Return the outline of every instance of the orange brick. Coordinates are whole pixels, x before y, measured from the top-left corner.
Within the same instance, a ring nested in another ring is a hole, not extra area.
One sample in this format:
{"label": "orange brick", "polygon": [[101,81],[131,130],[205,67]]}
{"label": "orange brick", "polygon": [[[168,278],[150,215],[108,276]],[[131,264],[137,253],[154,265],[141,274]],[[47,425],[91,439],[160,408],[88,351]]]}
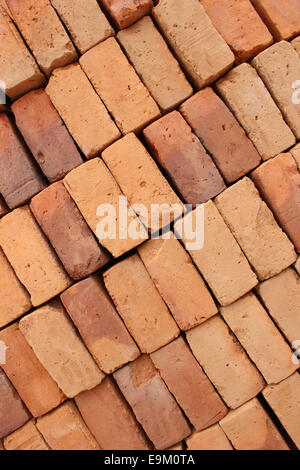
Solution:
{"label": "orange brick", "polygon": [[300,0],[294,0],[290,1],[282,0],[252,0],[252,2],[262,18],[274,36],[278,40],[285,39],[289,39],[300,33]]}
{"label": "orange brick", "polygon": [[232,446],[226,435],[220,426],[217,424],[213,426],[200,432],[195,432],[186,440],[187,444],[187,450],[191,451],[196,450],[202,451],[207,450],[215,451],[220,450],[233,450]]}
{"label": "orange brick", "polygon": [[297,145],[293,147],[290,151],[290,152],[292,155],[297,164],[297,165],[300,172],[300,144],[297,144]]}
{"label": "orange brick", "polygon": [[6,450],[15,451],[34,451],[49,450],[49,448],[44,440],[42,436],[36,427],[33,420],[27,423],[19,429],[14,432],[8,436],[4,440],[4,446]]}
{"label": "orange brick", "polygon": [[158,107],[146,88],[143,84],[132,66],[131,66],[115,38],[109,38],[86,53],[80,58],[80,64],[92,83],[99,95],[114,118],[119,128],[123,134],[139,131],[149,123],[160,116],[160,112]]}
{"label": "orange brick", "polygon": [[137,343],[142,352],[146,353],[150,353],[165,345],[178,336],[179,330],[175,322],[169,312],[167,307],[160,296],[154,284],[142,262],[137,255],[133,255],[128,258],[120,262],[104,273],[104,277],[105,285],[128,329]]}
{"label": "orange brick", "polygon": [[129,26],[145,15],[150,14],[153,4],[152,0],[101,0],[102,4],[107,10],[114,21],[121,29],[125,28]]}

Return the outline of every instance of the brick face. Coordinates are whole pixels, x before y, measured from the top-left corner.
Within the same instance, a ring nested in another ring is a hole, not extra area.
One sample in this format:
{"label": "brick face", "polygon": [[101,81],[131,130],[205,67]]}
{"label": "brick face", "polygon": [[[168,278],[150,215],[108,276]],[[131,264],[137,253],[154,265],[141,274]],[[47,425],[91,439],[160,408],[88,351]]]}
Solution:
{"label": "brick face", "polygon": [[187,445],[187,450],[193,451],[194,450],[210,450],[214,451],[219,450],[233,450],[233,449],[226,435],[220,426],[217,424],[209,428],[200,432],[196,432],[191,435],[186,441]]}
{"label": "brick face", "polygon": [[34,451],[49,450],[48,446],[39,432],[33,420],[29,422],[8,436],[4,440],[4,446],[6,450],[15,451]]}
{"label": "brick face", "polygon": [[300,4],[299,0],[294,0],[290,2],[283,0],[252,0],[252,2],[262,18],[267,25],[274,36],[278,40],[285,39],[289,39],[300,33]]}
{"label": "brick face", "polygon": [[150,13],[153,6],[152,0],[101,0],[101,2],[117,25],[120,29],[126,28],[137,21],[140,18]]}

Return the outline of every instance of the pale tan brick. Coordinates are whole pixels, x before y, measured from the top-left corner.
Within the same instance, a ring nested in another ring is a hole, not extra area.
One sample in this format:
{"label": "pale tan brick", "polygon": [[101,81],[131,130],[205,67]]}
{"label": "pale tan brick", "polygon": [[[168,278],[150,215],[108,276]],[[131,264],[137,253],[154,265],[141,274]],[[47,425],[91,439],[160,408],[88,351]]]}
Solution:
{"label": "pale tan brick", "polygon": [[300,36],[298,36],[298,37],[291,41],[291,43],[298,54],[300,57]]}
{"label": "pale tan brick", "polygon": [[282,115],[255,69],[246,63],[235,68],[224,77],[217,82],[217,88],[228,105],[232,110],[261,155],[264,160],[268,159],[275,156],[293,145],[296,141],[295,137],[283,119]]}
{"label": "pale tan brick", "polygon": [[191,451],[196,450],[202,451],[205,450],[209,450],[213,451],[220,450],[233,450],[232,446],[226,435],[220,426],[217,424],[213,426],[200,432],[195,432],[186,440],[187,446],[187,450]]}
{"label": "pale tan brick", "polygon": [[4,446],[6,450],[15,451],[34,451],[49,450],[49,448],[42,436],[38,430],[33,420],[27,423],[22,427],[11,434],[4,439]]}

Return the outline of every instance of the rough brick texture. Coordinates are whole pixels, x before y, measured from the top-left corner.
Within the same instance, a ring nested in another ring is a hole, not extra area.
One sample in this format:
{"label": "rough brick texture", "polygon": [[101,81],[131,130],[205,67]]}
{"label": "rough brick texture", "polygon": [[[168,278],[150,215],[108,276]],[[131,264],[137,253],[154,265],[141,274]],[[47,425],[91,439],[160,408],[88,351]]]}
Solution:
{"label": "rough brick texture", "polygon": [[187,445],[187,450],[192,451],[197,450],[201,451],[208,450],[214,451],[227,450],[233,450],[232,446],[226,435],[220,426],[217,424],[213,426],[200,432],[196,432],[191,435],[186,441]]}
{"label": "rough brick texture", "polygon": [[294,39],[291,43],[298,54],[300,57],[300,36],[298,36],[298,37]]}
{"label": "rough brick texture", "polygon": [[49,448],[42,436],[35,425],[34,421],[30,421],[4,439],[4,446],[6,450],[15,451],[34,451],[49,450]]}
{"label": "rough brick texture", "polygon": [[101,0],[102,3],[107,10],[113,20],[117,25],[120,29],[126,28],[132,24],[145,15],[149,14],[153,6],[152,0]]}
{"label": "rough brick texture", "polygon": [[299,0],[285,1],[287,0],[252,0],[252,2],[262,18],[274,36],[278,40],[289,39],[300,33],[300,4]]}
{"label": "rough brick texture", "polygon": [[290,152],[295,160],[297,164],[299,170],[300,172],[300,144],[298,144],[290,150]]}

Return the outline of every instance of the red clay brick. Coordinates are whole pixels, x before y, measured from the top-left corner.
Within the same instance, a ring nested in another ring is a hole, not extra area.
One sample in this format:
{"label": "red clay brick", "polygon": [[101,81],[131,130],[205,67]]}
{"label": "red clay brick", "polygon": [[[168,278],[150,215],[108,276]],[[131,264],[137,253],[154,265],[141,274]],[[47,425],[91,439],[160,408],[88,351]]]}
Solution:
{"label": "red clay brick", "polygon": [[109,38],[86,53],[80,59],[80,64],[96,90],[115,120],[122,133],[136,132],[140,130],[152,121],[160,116],[160,110],[124,54],[115,38]]}
{"label": "red clay brick", "polygon": [[98,276],[93,276],[78,283],[70,288],[61,295],[61,299],[67,311],[89,350],[99,366],[101,370],[108,374],[113,372],[127,363],[136,359],[140,354],[138,349],[122,321],[118,315],[106,291],[103,283]]}
{"label": "red clay brick", "polygon": [[150,14],[153,4],[152,0],[101,0],[102,3],[107,10],[114,21],[120,29],[126,28],[134,23],[138,20],[145,15]]}
{"label": "red clay brick", "polygon": [[50,411],[56,407],[64,400],[64,396],[48,373],[39,361],[16,324],[0,331],[0,339],[7,345],[6,356],[6,363],[1,366],[13,384],[25,404],[33,416],[38,417]]}
{"label": "red clay brick", "polygon": [[195,432],[186,440],[187,444],[187,450],[191,451],[196,450],[202,451],[205,450],[210,450],[214,451],[221,450],[233,450],[232,446],[226,435],[220,426],[217,424],[209,428],[200,432]]}
{"label": "red clay brick", "polygon": [[4,445],[6,450],[15,451],[33,451],[50,450],[37,428],[33,420],[27,423],[19,429],[14,432],[8,436],[4,440]]}
{"label": "red clay brick", "polygon": [[4,114],[0,114],[0,138],[1,142],[0,163],[0,190],[10,210],[25,203],[33,196],[40,191],[45,188],[45,183],[41,175],[34,165],[28,152],[23,143],[19,137],[13,124],[9,117]]}
{"label": "red clay brick", "polygon": [[111,377],[106,377],[102,383],[92,390],[83,392],[75,398],[79,410],[90,430],[103,450],[150,450],[150,445],[142,430],[137,422],[131,409]]}
{"label": "red clay brick", "polygon": [[150,355],[155,366],[159,371],[168,388],[173,395],[196,430],[199,431],[206,428],[219,421],[227,414],[227,409],[219,396],[197,362],[184,340],[180,337],[171,343]]}
{"label": "red clay brick", "polygon": [[50,182],[54,182],[63,177],[73,168],[81,164],[82,159],[73,141],[59,115],[44,90],[40,89],[29,93],[14,103],[11,108],[14,114],[17,126],[24,138],[35,159]]}
{"label": "red clay brick", "polygon": [[175,400],[164,383],[149,356],[143,356],[134,362],[115,372],[114,376],[122,392],[132,408],[136,417],[153,443],[156,449],[166,449],[186,438],[191,433],[190,428]]}
{"label": "red clay brick", "polygon": [[37,2],[34,0],[5,0],[8,6],[13,18],[26,42],[36,59],[43,72],[49,77],[54,69],[68,64],[76,60],[78,56],[75,49],[49,0],[40,0]]}
{"label": "red clay brick", "polygon": [[265,163],[253,172],[251,176],[262,196],[274,213],[281,226],[288,235],[294,244],[298,252],[300,252],[300,174],[296,163],[292,155],[288,153],[286,154],[281,154]]}
{"label": "red clay brick", "polygon": [[246,134],[244,130],[226,105],[211,88],[206,88],[196,94],[188,100],[180,107],[180,111],[195,133],[208,151],[228,184],[235,181],[246,174],[260,163],[261,158],[253,144]]}
{"label": "red clay brick", "polygon": [[214,197],[223,191],[226,187],[222,177],[211,158],[206,152],[198,138],[194,135],[189,126],[178,111],[174,111],[149,126],[144,131],[144,135],[159,166],[163,168],[176,188],[186,203],[194,205],[203,203]]}
{"label": "red clay brick", "polygon": [[252,2],[262,18],[274,36],[278,40],[289,39],[300,33],[300,0],[294,0],[290,1],[282,0],[252,0]]}
{"label": "red clay brick", "polygon": [[216,2],[211,0],[200,0],[215,27],[229,45],[235,54],[237,63],[240,63],[248,60],[273,43],[273,38],[268,29],[261,19],[249,0],[220,0]]}
{"label": "red clay brick", "polygon": [[48,188],[40,193],[32,199],[30,207],[39,225],[51,243],[61,261],[70,277],[74,279],[81,279],[96,271],[107,263],[110,258],[97,242],[70,195],[65,187],[63,182],[58,182],[53,184]]}

